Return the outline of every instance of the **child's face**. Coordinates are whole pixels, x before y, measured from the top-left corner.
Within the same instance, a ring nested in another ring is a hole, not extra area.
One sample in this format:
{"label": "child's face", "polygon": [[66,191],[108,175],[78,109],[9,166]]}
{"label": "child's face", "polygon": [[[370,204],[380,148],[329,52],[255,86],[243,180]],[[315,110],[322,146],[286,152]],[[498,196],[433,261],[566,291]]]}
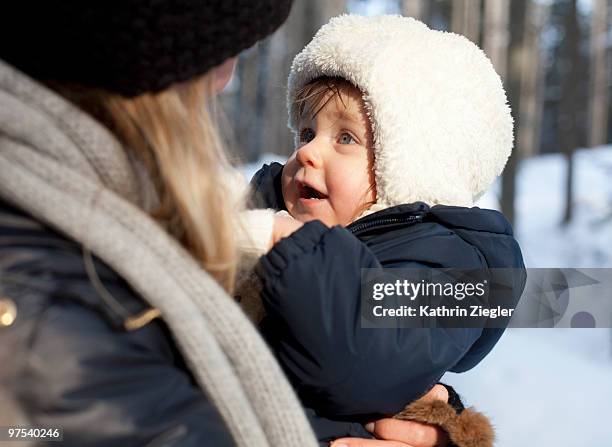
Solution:
{"label": "child's face", "polygon": [[282,186],[285,204],[290,214],[295,218],[303,222],[317,219],[329,226],[338,225],[346,226],[361,214],[375,199],[375,184],[372,166],[374,159],[372,145],[372,134],[359,89],[345,86],[342,90],[342,99],[329,92],[322,102],[329,100],[313,118],[301,121],[299,129],[299,145],[283,169]]}

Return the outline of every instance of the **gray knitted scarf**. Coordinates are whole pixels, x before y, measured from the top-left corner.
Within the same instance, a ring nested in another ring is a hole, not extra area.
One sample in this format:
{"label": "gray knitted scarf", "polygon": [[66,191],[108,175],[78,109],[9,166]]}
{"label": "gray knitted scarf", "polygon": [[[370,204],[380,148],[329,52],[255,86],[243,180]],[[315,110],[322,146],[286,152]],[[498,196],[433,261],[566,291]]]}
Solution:
{"label": "gray knitted scarf", "polygon": [[167,323],[197,380],[222,415],[238,446],[316,446],[316,441],[295,394],[269,350],[256,330],[229,296],[196,262],[143,211],[141,186],[125,151],[106,129],[56,94],[0,60],[0,196],[65,233],[102,259],[124,278],[152,306],[158,309]]}

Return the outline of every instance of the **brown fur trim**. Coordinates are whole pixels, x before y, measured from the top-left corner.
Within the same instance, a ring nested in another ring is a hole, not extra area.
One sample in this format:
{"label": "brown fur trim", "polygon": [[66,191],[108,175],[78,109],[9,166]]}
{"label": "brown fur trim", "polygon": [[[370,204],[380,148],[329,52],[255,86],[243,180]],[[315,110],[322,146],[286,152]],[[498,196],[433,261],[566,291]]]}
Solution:
{"label": "brown fur trim", "polygon": [[489,420],[485,415],[470,408],[469,408],[458,414],[452,425],[453,426],[448,432],[453,443],[460,447],[492,447],[495,436],[494,430]]}
{"label": "brown fur trim", "polygon": [[494,430],[488,418],[482,414],[470,408],[465,410],[458,414],[452,406],[444,402],[437,400],[432,401],[416,401],[409,405],[393,417],[396,419],[416,421],[439,426],[447,432],[453,444],[458,447],[492,447],[494,438]]}
{"label": "brown fur trim", "polygon": [[417,421],[442,426],[453,420],[456,416],[455,410],[451,406],[444,402],[439,400],[427,401],[422,401],[418,400],[407,406],[399,413],[393,417],[397,419]]}

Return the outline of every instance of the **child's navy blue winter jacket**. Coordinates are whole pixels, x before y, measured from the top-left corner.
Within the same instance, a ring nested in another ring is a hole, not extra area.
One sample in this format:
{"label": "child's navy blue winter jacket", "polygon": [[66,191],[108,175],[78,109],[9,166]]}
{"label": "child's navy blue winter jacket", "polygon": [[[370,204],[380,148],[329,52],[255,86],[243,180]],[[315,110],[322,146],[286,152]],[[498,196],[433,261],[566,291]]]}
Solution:
{"label": "child's navy blue winter jacket", "polygon": [[[364,217],[344,228],[338,226],[330,228],[318,221],[309,222],[290,236],[277,243],[258,265],[258,273],[263,283],[262,299],[268,315],[261,325],[263,333],[304,403],[326,417],[393,414],[428,390],[446,371],[461,372],[471,369],[487,355],[502,335],[504,329],[365,329],[360,327],[360,273],[362,268],[392,267],[483,268],[524,268],[521,252],[510,225],[500,212],[489,210],[414,203],[392,207]],[[263,167],[253,178],[252,206],[260,208],[285,209],[280,184],[282,165],[275,163]],[[518,300],[524,288],[525,276],[520,274],[512,290]]]}

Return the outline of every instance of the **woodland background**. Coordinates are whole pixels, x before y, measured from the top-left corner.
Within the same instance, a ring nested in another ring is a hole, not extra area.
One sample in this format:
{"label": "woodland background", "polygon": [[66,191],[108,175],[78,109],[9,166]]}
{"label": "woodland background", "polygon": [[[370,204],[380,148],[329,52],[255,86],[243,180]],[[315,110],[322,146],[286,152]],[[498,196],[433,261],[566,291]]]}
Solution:
{"label": "woodland background", "polygon": [[[286,123],[285,87],[291,59],[331,17],[344,12],[371,15],[389,13],[416,17],[435,29],[462,33],[483,48],[502,77],[515,119],[515,150],[503,176],[477,205],[500,210],[512,221],[528,267],[591,268],[612,268],[612,108],[610,102],[612,83],[612,0],[296,0],[289,20],[276,34],[242,54],[233,80],[222,96],[225,113],[236,131],[230,145],[247,178],[265,162],[286,159],[294,147]],[[442,380],[455,386],[469,405],[473,405],[491,417],[498,433],[496,447],[537,446],[542,447],[606,446],[612,443],[612,428],[609,423],[612,410],[612,333],[610,328],[576,329],[509,329],[490,355],[474,369],[464,374],[447,374]]]}

